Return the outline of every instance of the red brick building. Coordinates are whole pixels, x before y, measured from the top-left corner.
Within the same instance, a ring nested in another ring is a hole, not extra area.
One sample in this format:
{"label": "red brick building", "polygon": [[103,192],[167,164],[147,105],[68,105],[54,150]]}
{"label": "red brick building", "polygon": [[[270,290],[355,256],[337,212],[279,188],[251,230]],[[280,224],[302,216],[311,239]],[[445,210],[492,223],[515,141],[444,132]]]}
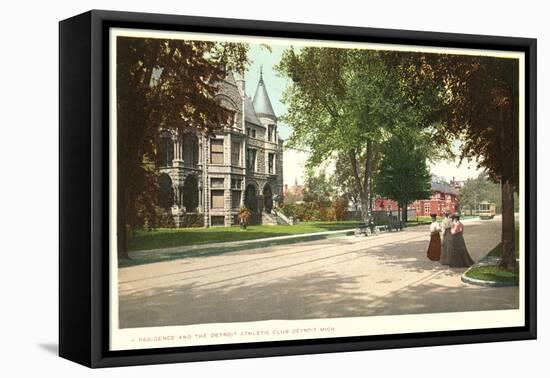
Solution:
{"label": "red brick building", "polygon": [[290,198],[292,202],[298,202],[303,201],[304,192],[304,188],[303,185],[298,185],[297,180],[296,178],[293,186],[289,186],[288,184],[284,184],[283,191],[283,198],[288,201]]}
{"label": "red brick building", "polygon": [[[426,216],[434,213],[442,216],[446,210],[454,214],[458,209],[459,204],[458,201],[458,190],[455,186],[443,181],[432,181],[431,186],[432,193],[429,199],[418,200],[409,205],[409,209],[415,211],[417,216]],[[397,202],[387,199],[380,198],[375,200],[375,206],[374,210],[397,211],[398,207]]]}

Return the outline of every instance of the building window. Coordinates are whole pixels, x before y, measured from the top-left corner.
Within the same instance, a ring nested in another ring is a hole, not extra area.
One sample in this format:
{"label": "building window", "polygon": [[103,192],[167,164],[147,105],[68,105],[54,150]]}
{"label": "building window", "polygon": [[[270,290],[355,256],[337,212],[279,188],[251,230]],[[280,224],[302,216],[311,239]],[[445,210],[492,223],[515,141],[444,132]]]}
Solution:
{"label": "building window", "polygon": [[211,216],[211,225],[214,226],[224,226],[225,222],[225,217],[223,216]]}
{"label": "building window", "polygon": [[231,164],[236,166],[240,166],[241,164],[240,158],[241,154],[240,155],[241,150],[241,146],[240,142],[232,142],[231,153]]}
{"label": "building window", "polygon": [[274,125],[268,125],[268,141],[273,141],[274,137],[273,139],[274,129]]}
{"label": "building window", "polygon": [[198,140],[196,136],[191,134],[184,135],[182,146],[182,154],[184,161],[184,165],[187,167],[193,167],[197,165],[199,161],[199,149]]}
{"label": "building window", "polygon": [[240,190],[242,189],[242,179],[231,179],[231,189]]}
{"label": "building window", "polygon": [[223,164],[224,162],[223,145],[223,139],[212,139],[211,142],[211,163],[214,164]]}
{"label": "building window", "polygon": [[237,209],[240,208],[241,200],[241,191],[239,190],[233,190],[232,193],[232,207],[233,209]]}
{"label": "building window", "polygon": [[255,171],[256,163],[256,155],[257,151],[254,149],[247,149],[247,169],[251,171]]}
{"label": "building window", "polygon": [[160,142],[159,154],[160,162],[159,162],[161,167],[169,167],[173,165],[174,151],[173,142],[170,136],[164,136],[166,137],[161,137]]}
{"label": "building window", "polygon": [[430,212],[430,204],[428,203],[426,204],[424,204],[424,212],[425,214],[429,214]]}
{"label": "building window", "polygon": [[224,179],[222,178],[211,178],[211,188],[216,189],[223,189],[224,187]]}
{"label": "building window", "polygon": [[273,153],[269,153],[268,156],[268,173],[270,174],[274,174],[274,162],[275,156]]}
{"label": "building window", "polygon": [[211,204],[212,209],[223,209],[224,207],[224,191],[222,190],[211,190]]}
{"label": "building window", "polygon": [[256,138],[256,130],[253,128],[249,127],[246,132],[247,136],[254,138]]}

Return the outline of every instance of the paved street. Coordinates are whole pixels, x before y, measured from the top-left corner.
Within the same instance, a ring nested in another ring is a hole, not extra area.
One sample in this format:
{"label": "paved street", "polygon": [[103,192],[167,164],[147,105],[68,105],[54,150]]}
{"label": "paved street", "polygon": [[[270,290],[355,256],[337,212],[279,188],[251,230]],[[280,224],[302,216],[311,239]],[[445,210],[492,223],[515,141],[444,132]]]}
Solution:
{"label": "paved street", "polygon": [[[518,308],[518,287],[490,288],[469,285],[462,282],[460,278],[465,269],[450,269],[425,258],[429,237],[428,226],[410,227],[403,232],[387,233],[372,237],[340,236],[318,241],[293,244],[228,253],[216,256],[188,258],[119,269],[119,284],[120,324],[121,328],[282,319],[302,319],[483,310]],[[464,235],[471,255],[476,262],[498,243],[500,238],[500,217],[490,221],[466,221]]]}

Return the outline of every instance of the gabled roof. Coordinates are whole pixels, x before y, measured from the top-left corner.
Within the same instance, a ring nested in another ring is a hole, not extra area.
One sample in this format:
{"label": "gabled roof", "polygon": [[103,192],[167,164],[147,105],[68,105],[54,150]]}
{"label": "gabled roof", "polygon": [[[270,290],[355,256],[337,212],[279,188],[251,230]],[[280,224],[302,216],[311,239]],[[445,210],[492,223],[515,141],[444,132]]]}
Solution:
{"label": "gabled roof", "polygon": [[257,115],[261,117],[267,117],[275,119],[277,118],[275,114],[267,92],[267,90],[263,80],[263,76],[260,70],[260,77],[253,101],[253,106]]}
{"label": "gabled roof", "polygon": [[445,182],[440,182],[432,181],[431,184],[431,190],[443,193],[454,194],[458,194],[458,191],[453,187],[447,183]]}

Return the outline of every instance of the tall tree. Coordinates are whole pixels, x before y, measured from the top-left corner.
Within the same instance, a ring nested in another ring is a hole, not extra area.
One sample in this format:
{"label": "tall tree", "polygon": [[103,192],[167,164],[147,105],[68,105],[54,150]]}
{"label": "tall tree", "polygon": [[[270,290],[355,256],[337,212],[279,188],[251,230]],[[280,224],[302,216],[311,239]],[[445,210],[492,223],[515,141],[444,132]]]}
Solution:
{"label": "tall tree", "polygon": [[310,169],[307,171],[304,186],[304,191],[303,200],[306,202],[329,203],[336,193],[332,180],[327,175],[324,169],[319,172]]}
{"label": "tall tree", "polygon": [[182,134],[190,130],[212,133],[230,121],[232,114],[218,104],[215,98],[219,82],[225,78],[229,69],[242,70],[247,62],[247,46],[241,44],[146,38],[118,37],[116,51],[117,55],[116,70],[117,112],[117,203],[118,245],[119,257],[127,257],[127,231],[142,227],[145,221],[155,223],[155,208],[158,201],[157,162],[157,147],[161,128],[175,129]]}
{"label": "tall tree", "polygon": [[482,172],[475,178],[469,178],[464,184],[463,188],[460,189],[459,200],[461,209],[468,209],[472,211],[477,209],[477,205],[481,202],[486,201],[495,203],[497,208],[497,213],[501,212],[501,190],[500,185],[493,182],[489,179],[486,173]]}
{"label": "tall tree", "polygon": [[500,264],[503,268],[516,268],[515,243],[514,193],[519,189],[519,64],[517,59],[476,56],[454,55],[432,55],[423,55],[418,61],[417,69],[409,82],[420,83],[424,80],[439,83],[440,91],[444,106],[435,116],[446,125],[439,132],[439,138],[457,137],[462,140],[461,159],[476,159],[480,167],[485,168],[490,178],[501,185],[502,209],[502,256]]}
{"label": "tall tree", "polygon": [[422,128],[427,126],[423,113],[424,109],[416,104],[421,97],[413,98],[407,93],[399,76],[400,61],[387,59],[385,52],[369,50],[305,47],[296,52],[293,48],[286,51],[278,67],[279,71],[291,80],[291,84],[284,93],[283,100],[288,106],[288,113],[282,118],[294,129],[289,141],[289,146],[304,147],[310,150],[309,166],[317,166],[326,160],[338,156],[347,160],[359,200],[364,221],[370,221],[373,187],[372,182],[375,165],[380,153],[380,144],[386,140],[395,126],[402,123]]}
{"label": "tall tree", "polygon": [[402,211],[402,220],[407,222],[407,205],[418,199],[429,198],[431,191],[430,183],[431,177],[427,164],[427,158],[425,150],[410,140],[405,141],[397,136],[393,136],[389,141],[383,144],[383,157],[377,177],[376,186],[376,192],[382,196],[396,201],[399,207]]}

